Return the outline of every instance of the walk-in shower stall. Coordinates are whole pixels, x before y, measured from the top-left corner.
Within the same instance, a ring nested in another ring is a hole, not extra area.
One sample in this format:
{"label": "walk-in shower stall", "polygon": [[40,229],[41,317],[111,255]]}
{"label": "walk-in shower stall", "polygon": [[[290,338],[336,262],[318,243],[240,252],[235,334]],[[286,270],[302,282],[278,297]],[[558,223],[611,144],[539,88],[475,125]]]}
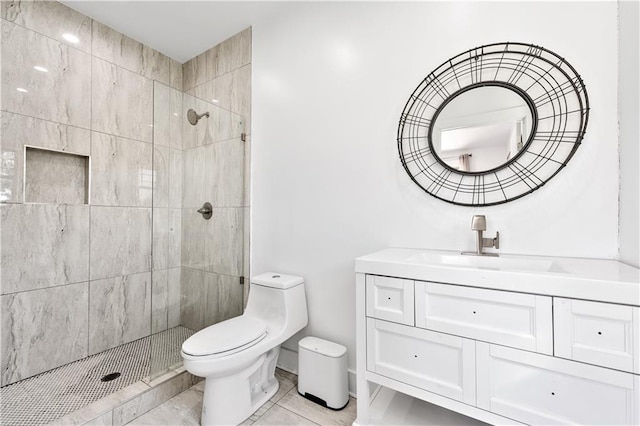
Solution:
{"label": "walk-in shower stall", "polygon": [[199,329],[242,313],[243,300],[244,208],[245,133],[243,116],[155,81],[153,85],[153,122],[143,124],[152,128],[151,142],[141,142],[97,132],[80,131],[78,148],[62,150],[33,145],[20,136],[26,126],[43,126],[43,135],[48,135],[52,123],[34,121],[22,115],[3,113],[2,186],[1,218],[2,222],[2,378],[0,417],[1,425],[43,424],[54,421],[125,387],[148,383],[181,365],[180,347],[183,341]]}

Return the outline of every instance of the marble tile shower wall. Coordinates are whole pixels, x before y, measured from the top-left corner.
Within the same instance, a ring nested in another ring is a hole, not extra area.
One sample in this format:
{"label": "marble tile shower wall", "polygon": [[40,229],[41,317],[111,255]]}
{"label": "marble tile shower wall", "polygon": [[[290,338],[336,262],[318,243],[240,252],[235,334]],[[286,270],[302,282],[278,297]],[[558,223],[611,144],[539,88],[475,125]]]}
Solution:
{"label": "marble tile shower wall", "polygon": [[[183,88],[185,92],[185,109],[194,108],[199,112],[211,109],[212,115],[206,123],[186,127],[184,135],[184,182],[188,182],[183,191],[182,240],[182,257],[181,318],[183,325],[197,330],[209,325],[241,314],[248,282],[243,286],[238,285],[238,276],[249,277],[249,185],[251,125],[251,27],[239,33],[183,64]],[[196,211],[205,200],[211,202],[214,210],[212,221],[204,221]],[[240,132],[248,134],[245,143],[240,138]]]}
{"label": "marble tile shower wall", "polygon": [[[175,61],[57,2],[1,1],[2,62],[0,211],[1,215],[1,316],[0,366],[2,386],[180,323],[175,301],[179,298],[181,217],[182,185],[182,172],[182,129],[173,122],[171,110],[153,120],[154,80],[158,88],[155,96],[166,96],[168,108],[182,101],[182,65]],[[24,203],[24,145],[91,157],[90,204]],[[62,37],[65,32],[75,34],[80,41],[73,44]],[[152,243],[157,251],[151,265]],[[46,67],[47,72],[35,70],[34,66]]]}

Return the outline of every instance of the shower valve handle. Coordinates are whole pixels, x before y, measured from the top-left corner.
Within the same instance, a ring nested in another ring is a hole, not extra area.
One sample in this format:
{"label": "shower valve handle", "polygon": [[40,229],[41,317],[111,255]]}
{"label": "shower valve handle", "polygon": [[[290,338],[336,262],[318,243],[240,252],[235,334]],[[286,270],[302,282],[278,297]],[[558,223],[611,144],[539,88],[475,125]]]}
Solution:
{"label": "shower valve handle", "polygon": [[201,214],[205,220],[209,220],[212,216],[212,207],[211,203],[207,202],[205,202],[201,208],[196,211]]}

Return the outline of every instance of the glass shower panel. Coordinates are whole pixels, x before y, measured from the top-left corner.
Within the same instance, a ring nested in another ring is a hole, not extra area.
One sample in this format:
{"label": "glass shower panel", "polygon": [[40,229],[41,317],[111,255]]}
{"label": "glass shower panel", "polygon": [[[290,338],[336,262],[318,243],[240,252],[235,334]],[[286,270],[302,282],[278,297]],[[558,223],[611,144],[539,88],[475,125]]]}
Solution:
{"label": "glass shower panel", "polygon": [[[154,176],[153,223],[152,335],[151,378],[181,365],[180,348],[183,341],[198,330],[242,313],[243,287],[240,283],[243,268],[244,218],[244,185],[245,149],[243,139],[244,125],[243,118],[217,105],[170,88],[155,82],[154,91]],[[205,202],[210,204],[211,217],[207,220],[204,208]]]}

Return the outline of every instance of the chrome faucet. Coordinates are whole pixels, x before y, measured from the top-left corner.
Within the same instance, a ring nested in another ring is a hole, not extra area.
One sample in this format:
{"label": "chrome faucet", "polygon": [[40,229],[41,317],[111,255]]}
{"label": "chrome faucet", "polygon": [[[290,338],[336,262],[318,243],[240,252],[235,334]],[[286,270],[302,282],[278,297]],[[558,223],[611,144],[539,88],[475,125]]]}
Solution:
{"label": "chrome faucet", "polygon": [[486,217],[483,215],[474,215],[472,219],[471,229],[477,232],[476,245],[476,252],[462,252],[463,255],[492,256],[498,256],[498,253],[485,253],[482,248],[489,247],[493,247],[499,250],[499,232],[496,232],[495,238],[483,238],[483,232],[486,231]]}

